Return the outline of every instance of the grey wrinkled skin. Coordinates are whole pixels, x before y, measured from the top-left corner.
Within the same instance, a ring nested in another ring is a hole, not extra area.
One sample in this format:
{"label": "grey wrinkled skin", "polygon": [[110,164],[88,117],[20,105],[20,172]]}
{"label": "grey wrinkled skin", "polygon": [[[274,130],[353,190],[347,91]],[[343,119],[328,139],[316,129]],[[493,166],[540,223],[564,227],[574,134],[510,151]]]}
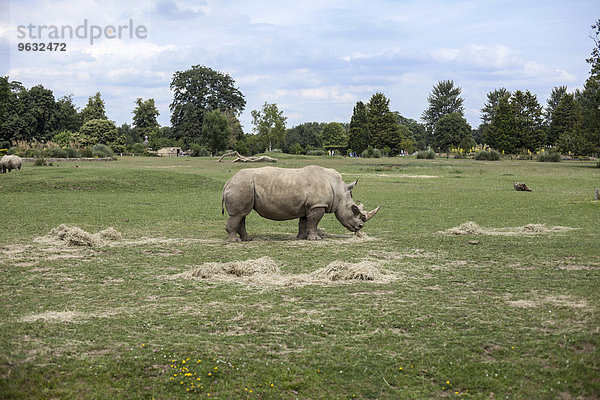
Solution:
{"label": "grey wrinkled skin", "polygon": [[22,162],[21,158],[15,155],[4,155],[0,160],[0,172],[3,173],[9,172],[14,169],[16,170],[20,170],[21,168]]}
{"label": "grey wrinkled skin", "polygon": [[224,186],[222,200],[222,210],[224,214],[223,203],[229,215],[225,230],[229,233],[228,241],[235,242],[252,240],[246,231],[245,222],[246,217],[253,209],[264,218],[279,221],[299,218],[298,239],[318,240],[317,225],[325,213],[334,213],[339,222],[350,231],[357,232],[363,227],[366,221],[373,217],[379,208],[369,212],[364,211],[361,205],[357,206],[352,199],[351,190],[357,182],[347,185],[343,182],[341,174],[334,170],[313,165],[298,169],[291,169],[268,167],[243,169],[236,173]]}

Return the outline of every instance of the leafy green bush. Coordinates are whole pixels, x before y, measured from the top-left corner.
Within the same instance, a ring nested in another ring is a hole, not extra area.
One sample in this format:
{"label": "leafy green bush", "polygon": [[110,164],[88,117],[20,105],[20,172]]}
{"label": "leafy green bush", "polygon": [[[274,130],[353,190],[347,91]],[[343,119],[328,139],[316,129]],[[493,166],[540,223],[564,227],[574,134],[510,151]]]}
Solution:
{"label": "leafy green bush", "polygon": [[102,144],[97,144],[93,146],[92,147],[92,157],[104,158],[113,156],[113,152],[109,146]]}
{"label": "leafy green bush", "polygon": [[146,147],[141,143],[135,143],[131,145],[129,149],[130,152],[136,154],[142,154],[146,153]]}
{"label": "leafy green bush", "polygon": [[63,149],[65,153],[67,158],[77,158],[81,157],[81,151],[72,147],[67,147]]}
{"label": "leafy green bush", "polygon": [[430,150],[423,152],[418,152],[417,157],[417,159],[435,159],[436,157],[436,155],[434,151]]}
{"label": "leafy green bush", "polygon": [[306,155],[318,156],[322,156],[326,155],[326,154],[325,150],[321,149],[315,149],[307,151]]}
{"label": "leafy green bush", "polygon": [[195,143],[190,146],[191,152],[190,156],[194,157],[211,156],[211,152],[208,148],[197,143]]}
{"label": "leafy green bush", "polygon": [[493,161],[497,161],[501,159],[500,153],[495,150],[491,150],[489,151],[485,150],[481,150],[475,154],[474,159],[476,160]]}
{"label": "leafy green bush", "polygon": [[501,159],[501,156],[499,152],[495,150],[490,150],[489,153],[489,160],[492,161],[497,161]]}
{"label": "leafy green bush", "polygon": [[67,154],[66,153],[62,148],[56,147],[54,148],[49,148],[44,150],[43,153],[44,156],[50,158],[67,158]]}
{"label": "leafy green bush", "polygon": [[12,155],[12,154],[21,156],[25,155],[21,152],[19,147],[10,147],[7,152],[7,154]]}
{"label": "leafy green bush", "polygon": [[289,149],[290,154],[302,154],[303,150],[302,146],[297,142],[295,142]]}
{"label": "leafy green bush", "polygon": [[559,162],[561,161],[561,157],[560,153],[556,152],[545,152],[545,151],[538,154],[537,159],[538,162]]}
{"label": "leafy green bush", "polygon": [[87,158],[91,158],[92,156],[92,150],[90,147],[86,147],[81,150],[81,157]]}
{"label": "leafy green bush", "polygon": [[370,145],[367,149],[362,152],[361,157],[366,158],[381,158],[383,154],[381,150],[374,148]]}
{"label": "leafy green bush", "polygon": [[53,165],[52,162],[48,162],[45,158],[41,157],[40,158],[36,158],[34,162],[34,166],[51,166]]}

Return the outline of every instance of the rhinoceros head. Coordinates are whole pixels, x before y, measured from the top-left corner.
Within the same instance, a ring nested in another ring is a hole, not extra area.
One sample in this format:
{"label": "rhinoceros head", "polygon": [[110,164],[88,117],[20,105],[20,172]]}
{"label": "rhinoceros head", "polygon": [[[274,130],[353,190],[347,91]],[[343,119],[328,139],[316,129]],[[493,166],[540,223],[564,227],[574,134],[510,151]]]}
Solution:
{"label": "rhinoceros head", "polygon": [[346,186],[346,191],[342,197],[337,209],[335,215],[339,222],[350,231],[355,232],[359,231],[364,226],[365,222],[372,218],[379,210],[380,206],[371,211],[364,211],[363,204],[356,205],[352,198],[351,193],[352,188],[356,185],[357,181]]}

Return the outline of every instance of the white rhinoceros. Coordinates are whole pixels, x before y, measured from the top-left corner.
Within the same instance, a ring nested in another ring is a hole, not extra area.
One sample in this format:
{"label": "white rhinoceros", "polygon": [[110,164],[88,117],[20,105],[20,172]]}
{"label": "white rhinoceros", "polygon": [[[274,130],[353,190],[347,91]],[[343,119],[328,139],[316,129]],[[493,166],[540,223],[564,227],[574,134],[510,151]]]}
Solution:
{"label": "white rhinoceros", "polygon": [[16,170],[20,170],[22,165],[22,159],[19,157],[15,155],[4,155],[0,160],[0,173],[4,173],[8,171],[9,172],[14,169]]}
{"label": "white rhinoceros", "polygon": [[251,241],[245,227],[246,216],[254,209],[262,217],[274,220],[287,220],[299,218],[299,226],[298,239],[316,240],[320,238],[317,233],[317,225],[325,213],[334,213],[339,222],[350,231],[357,232],[377,213],[379,207],[369,212],[364,211],[362,205],[357,206],[352,199],[351,190],[357,182],[347,185],[343,182],[341,174],[332,169],[312,165],[297,169],[291,169],[268,167],[241,170],[228,180],[223,189],[222,202],[222,213],[224,214],[223,203],[229,215],[226,227],[229,237],[228,241]]}

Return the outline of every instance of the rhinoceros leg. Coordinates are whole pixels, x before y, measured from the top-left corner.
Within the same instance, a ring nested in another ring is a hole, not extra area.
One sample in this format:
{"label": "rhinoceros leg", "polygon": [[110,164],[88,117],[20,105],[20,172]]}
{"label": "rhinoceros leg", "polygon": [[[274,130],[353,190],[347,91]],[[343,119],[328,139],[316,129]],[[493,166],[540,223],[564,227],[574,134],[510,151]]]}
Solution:
{"label": "rhinoceros leg", "polygon": [[250,241],[252,240],[250,236],[248,234],[246,230],[245,222],[246,220],[246,216],[244,216],[240,221],[238,227],[237,232],[239,235],[241,240],[244,241]]}
{"label": "rhinoceros leg", "polygon": [[297,237],[296,235],[296,239],[307,239],[308,235],[307,230],[307,217],[301,217],[299,220],[299,231]]}
{"label": "rhinoceros leg", "polygon": [[[229,216],[225,229],[229,234],[228,242],[239,242],[242,240],[236,236],[240,228],[240,224],[243,219],[245,222],[245,216],[242,217],[238,216]],[[245,232],[245,226],[244,229]]]}
{"label": "rhinoceros leg", "polygon": [[314,208],[309,211],[306,217],[307,221],[307,240],[319,240],[322,238],[317,235],[317,226],[319,222],[322,218],[325,212],[325,208]]}

